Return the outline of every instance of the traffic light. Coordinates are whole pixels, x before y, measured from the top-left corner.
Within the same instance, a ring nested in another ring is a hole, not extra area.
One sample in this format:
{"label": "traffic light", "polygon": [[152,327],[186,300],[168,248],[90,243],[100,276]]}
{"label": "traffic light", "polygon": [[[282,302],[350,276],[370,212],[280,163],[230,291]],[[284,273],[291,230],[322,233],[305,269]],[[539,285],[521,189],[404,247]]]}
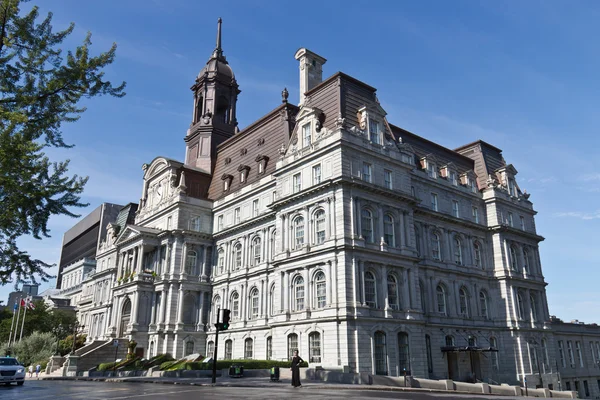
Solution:
{"label": "traffic light", "polygon": [[227,330],[229,326],[230,318],[231,311],[227,309],[223,309],[222,311],[223,313],[222,318],[221,329],[223,330]]}

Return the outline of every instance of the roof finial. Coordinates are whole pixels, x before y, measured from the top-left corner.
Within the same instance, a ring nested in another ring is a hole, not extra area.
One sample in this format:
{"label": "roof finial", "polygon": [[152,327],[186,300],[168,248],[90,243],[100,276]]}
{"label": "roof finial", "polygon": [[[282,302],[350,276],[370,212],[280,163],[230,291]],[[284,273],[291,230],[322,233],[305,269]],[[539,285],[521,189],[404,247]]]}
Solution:
{"label": "roof finial", "polygon": [[217,37],[215,53],[219,56],[222,54],[221,43],[221,30],[222,20],[220,17],[218,20],[218,24]]}
{"label": "roof finial", "polygon": [[283,92],[282,90],[282,103],[287,103],[288,101],[289,92],[288,92],[287,88],[284,88]]}

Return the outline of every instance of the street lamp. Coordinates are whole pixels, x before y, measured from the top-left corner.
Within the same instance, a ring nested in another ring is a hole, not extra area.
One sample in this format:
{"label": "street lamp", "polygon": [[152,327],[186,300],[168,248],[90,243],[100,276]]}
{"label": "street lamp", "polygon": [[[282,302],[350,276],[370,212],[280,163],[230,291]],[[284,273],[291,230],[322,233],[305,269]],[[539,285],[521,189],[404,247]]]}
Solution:
{"label": "street lamp", "polygon": [[53,333],[56,337],[56,348],[55,355],[59,355],[59,344],[61,337],[64,333],[64,329],[61,323],[57,326],[55,326],[52,330]]}
{"label": "street lamp", "polygon": [[79,322],[76,321],[73,325],[73,337],[72,350],[71,354],[75,356],[76,344],[77,335],[81,329],[82,332],[84,329],[84,325],[79,325]]}

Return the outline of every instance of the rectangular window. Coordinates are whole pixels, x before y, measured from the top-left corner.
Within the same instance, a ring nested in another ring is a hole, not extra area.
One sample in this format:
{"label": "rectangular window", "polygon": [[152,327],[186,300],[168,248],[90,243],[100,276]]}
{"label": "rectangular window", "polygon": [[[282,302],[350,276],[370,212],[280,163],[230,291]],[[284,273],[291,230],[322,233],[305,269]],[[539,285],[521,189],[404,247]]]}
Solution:
{"label": "rectangular window", "polygon": [[452,213],[454,217],[459,218],[459,205],[458,201],[454,200],[452,202]]}
{"label": "rectangular window", "polygon": [[272,338],[270,335],[267,339],[266,348],[266,358],[267,360],[271,360],[272,358]]}
{"label": "rectangular window", "polygon": [[294,354],[295,353],[293,352],[298,350],[298,335],[294,333],[293,333],[288,336],[288,359],[290,359],[291,360]]}
{"label": "rectangular window", "polygon": [[589,381],[585,380],[583,381],[585,396],[587,397],[591,396],[590,395],[589,387],[588,382]]}
{"label": "rectangular window", "polygon": [[246,170],[242,170],[240,173],[240,182],[242,183],[246,182],[245,181]]}
{"label": "rectangular window", "polygon": [[259,199],[254,199],[252,205],[252,209],[253,217],[254,217],[258,216],[259,212]]}
{"label": "rectangular window", "polygon": [[272,202],[274,203],[277,199],[277,191],[274,191],[272,194]]}
{"label": "rectangular window", "polygon": [[218,216],[218,223],[217,230],[219,231],[223,230],[223,215],[219,215],[221,216]]}
{"label": "rectangular window", "polygon": [[525,230],[525,218],[522,216],[520,216],[520,226],[522,230]]}
{"label": "rectangular window", "polygon": [[390,189],[392,189],[392,172],[389,170],[384,170],[384,184],[385,188]]}
{"label": "rectangular window", "polygon": [[572,341],[567,341],[567,349],[569,360],[570,365],[573,369],[575,367],[574,352],[573,353]]}
{"label": "rectangular window", "polygon": [[310,123],[305,125],[302,128],[304,142],[304,146],[310,146],[312,142],[312,134],[311,129],[311,125]]}
{"label": "rectangular window", "polygon": [[576,351],[579,365],[581,366],[579,367],[584,367],[583,357],[582,354],[581,343],[578,341],[577,340],[575,344],[576,346]]}
{"label": "rectangular window", "polygon": [[479,219],[478,208],[476,207],[472,207],[472,214],[473,220],[475,223],[479,223]]}
{"label": "rectangular window", "polygon": [[513,214],[509,212],[508,215],[508,223],[510,227],[513,227],[514,226],[513,215]]}
{"label": "rectangular window", "polygon": [[562,367],[565,368],[566,366],[565,354],[564,353],[563,341],[558,341],[558,344],[559,356]]}
{"label": "rectangular window", "polygon": [[436,165],[431,162],[427,161],[427,172],[429,177],[434,179],[438,177],[437,176]]}
{"label": "rectangular window", "polygon": [[411,186],[411,195],[414,197],[416,197],[416,191],[414,186]]}
{"label": "rectangular window", "polygon": [[321,183],[321,164],[319,164],[314,166],[313,166],[312,170],[313,184],[314,185]]}
{"label": "rectangular window", "polygon": [[309,335],[309,356],[310,354],[309,362],[314,363],[321,363],[321,336],[319,332],[314,332]]}
{"label": "rectangular window", "polygon": [[169,216],[167,219],[167,230],[170,230],[172,227],[172,216]]}
{"label": "rectangular window", "polygon": [[293,176],[293,191],[294,193],[298,193],[302,189],[301,180],[301,175],[302,174],[298,173],[294,175]]}
{"label": "rectangular window", "polygon": [[477,193],[478,190],[476,180],[472,178],[473,179],[469,179],[470,186],[471,190],[473,193]]}
{"label": "rectangular window", "polygon": [[512,196],[516,196],[516,188],[515,183],[513,179],[508,179],[509,190],[509,194]]}
{"label": "rectangular window", "polygon": [[239,224],[240,222],[240,208],[236,208],[234,211],[234,224]]}
{"label": "rectangular window", "polygon": [[453,171],[451,171],[450,174],[450,181],[453,186],[458,186],[458,182],[457,173]]}
{"label": "rectangular window", "polygon": [[258,164],[258,173],[261,174],[264,172],[264,168],[263,163],[261,160]]}
{"label": "rectangular window", "polygon": [[438,211],[438,198],[437,194],[433,193],[431,193],[431,209],[435,211]]}
{"label": "rectangular window", "polygon": [[372,165],[369,163],[364,162],[363,165],[362,175],[362,179],[367,182],[371,182],[372,176]]}
{"label": "rectangular window", "polygon": [[369,138],[372,143],[376,144],[380,144],[380,137],[379,126],[378,122],[371,119],[369,119]]}

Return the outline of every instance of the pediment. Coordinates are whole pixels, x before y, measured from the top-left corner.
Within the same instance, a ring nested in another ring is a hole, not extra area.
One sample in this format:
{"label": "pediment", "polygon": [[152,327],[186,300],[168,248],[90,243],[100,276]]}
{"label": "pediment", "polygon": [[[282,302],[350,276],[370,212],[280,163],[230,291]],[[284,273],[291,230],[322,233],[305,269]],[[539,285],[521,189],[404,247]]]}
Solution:
{"label": "pediment", "polygon": [[140,232],[134,229],[130,226],[126,226],[126,228],[120,234],[115,242],[116,246],[135,237],[140,236]]}

